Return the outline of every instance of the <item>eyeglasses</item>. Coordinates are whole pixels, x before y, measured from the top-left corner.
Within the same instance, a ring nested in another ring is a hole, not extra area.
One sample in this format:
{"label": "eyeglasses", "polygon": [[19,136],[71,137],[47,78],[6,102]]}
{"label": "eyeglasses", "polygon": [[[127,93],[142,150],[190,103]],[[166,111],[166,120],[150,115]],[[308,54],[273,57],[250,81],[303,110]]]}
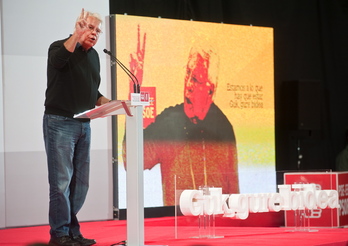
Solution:
{"label": "eyeglasses", "polygon": [[92,26],[94,25],[88,24],[87,28],[88,26],[88,28],[91,32],[95,31],[98,36],[103,32],[97,27]]}

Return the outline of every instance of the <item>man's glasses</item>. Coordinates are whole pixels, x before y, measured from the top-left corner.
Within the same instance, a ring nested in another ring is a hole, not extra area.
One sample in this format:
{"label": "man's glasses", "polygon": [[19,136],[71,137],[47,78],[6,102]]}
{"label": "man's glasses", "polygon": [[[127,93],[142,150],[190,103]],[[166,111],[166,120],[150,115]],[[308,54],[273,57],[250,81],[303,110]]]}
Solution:
{"label": "man's glasses", "polygon": [[91,32],[95,31],[98,36],[103,32],[97,27],[93,27],[95,26],[89,24],[87,27],[88,27],[88,28]]}

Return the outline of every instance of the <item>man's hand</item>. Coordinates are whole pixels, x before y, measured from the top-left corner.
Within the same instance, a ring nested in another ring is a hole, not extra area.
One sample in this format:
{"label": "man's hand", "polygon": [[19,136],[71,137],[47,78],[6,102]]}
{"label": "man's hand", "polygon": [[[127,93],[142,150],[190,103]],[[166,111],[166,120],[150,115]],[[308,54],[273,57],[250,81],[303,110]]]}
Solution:
{"label": "man's hand", "polygon": [[89,15],[88,11],[86,15],[85,15],[83,7],[81,13],[75,24],[75,30],[73,34],[64,44],[65,47],[68,51],[73,52],[74,52],[76,45],[80,40],[80,39],[84,33],[88,30],[87,19]]}
{"label": "man's hand", "polygon": [[86,15],[85,15],[83,7],[81,13],[81,14],[76,22],[75,27],[75,32],[78,37],[81,37],[88,29],[89,31],[87,24],[87,19],[89,15],[88,11]]}
{"label": "man's hand", "polygon": [[100,97],[99,97],[96,103],[96,106],[100,106],[107,103],[111,101],[111,100],[103,96],[102,96]]}

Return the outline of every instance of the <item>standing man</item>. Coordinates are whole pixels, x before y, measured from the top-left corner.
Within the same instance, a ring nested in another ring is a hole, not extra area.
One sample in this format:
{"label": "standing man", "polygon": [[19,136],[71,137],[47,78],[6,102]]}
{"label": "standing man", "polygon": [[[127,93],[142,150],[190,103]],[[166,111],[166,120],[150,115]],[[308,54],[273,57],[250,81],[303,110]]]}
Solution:
{"label": "standing man", "polygon": [[45,111],[43,119],[43,128],[48,167],[48,171],[50,190],[49,216],[50,232],[51,237],[49,245],[62,246],[94,245],[96,240],[84,238],[81,233],[77,215],[85,200],[89,184],[90,145],[91,135],[89,119],[73,119],[74,115],[103,104],[110,101],[98,91],[100,83],[100,65],[98,53],[93,47],[97,42],[101,31],[102,20],[98,14],[87,12],[83,9],[75,25],[75,29],[72,35],[66,39],[57,41],[51,44],[48,52],[47,75],[47,85],[45,105]]}

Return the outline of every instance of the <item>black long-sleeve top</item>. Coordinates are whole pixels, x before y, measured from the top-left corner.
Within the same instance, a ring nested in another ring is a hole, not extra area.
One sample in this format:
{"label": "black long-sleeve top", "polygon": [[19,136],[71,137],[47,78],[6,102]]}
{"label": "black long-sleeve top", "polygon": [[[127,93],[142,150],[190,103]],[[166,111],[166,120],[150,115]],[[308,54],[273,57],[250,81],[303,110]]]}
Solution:
{"label": "black long-sleeve top", "polygon": [[98,90],[100,83],[100,63],[98,54],[93,47],[86,51],[78,44],[74,52],[72,53],[65,48],[64,43],[67,39],[54,42],[50,45],[48,53],[47,70],[47,85],[45,105],[45,114],[53,114],[72,118],[74,115],[85,111],[94,108],[98,99],[102,95]]}

